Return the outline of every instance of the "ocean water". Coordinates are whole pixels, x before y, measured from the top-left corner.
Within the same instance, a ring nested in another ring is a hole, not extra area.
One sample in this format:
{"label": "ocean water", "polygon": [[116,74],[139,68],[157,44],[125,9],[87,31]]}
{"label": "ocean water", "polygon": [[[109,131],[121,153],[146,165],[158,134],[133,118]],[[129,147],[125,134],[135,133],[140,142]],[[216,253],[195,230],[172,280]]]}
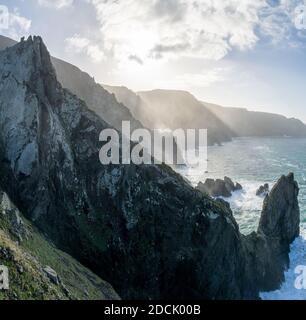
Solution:
{"label": "ocean water", "polygon": [[279,290],[272,292],[260,294],[262,299],[306,299],[306,290],[303,289],[299,290],[295,288],[294,283],[297,276],[294,272],[297,265],[306,265],[306,139],[282,138],[240,138],[220,146],[208,147],[208,168],[203,167],[193,168],[182,168],[177,171],[190,180],[192,184],[196,186],[199,181],[203,182],[208,178],[224,178],[224,176],[231,177],[233,181],[241,183],[243,187],[243,191],[235,192],[232,197],[228,199],[236,219],[243,234],[248,234],[257,229],[257,227],[263,203],[263,198],[256,196],[256,191],[259,186],[268,182],[271,188],[281,175],[293,172],[300,188],[299,201],[301,213],[301,236],[291,245],[290,262],[290,266],[285,275],[285,281]]}

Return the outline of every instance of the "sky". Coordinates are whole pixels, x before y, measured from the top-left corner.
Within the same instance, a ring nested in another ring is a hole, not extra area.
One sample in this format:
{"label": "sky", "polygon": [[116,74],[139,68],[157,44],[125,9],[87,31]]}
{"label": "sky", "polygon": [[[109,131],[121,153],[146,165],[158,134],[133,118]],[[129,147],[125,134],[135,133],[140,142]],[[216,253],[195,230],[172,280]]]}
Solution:
{"label": "sky", "polygon": [[94,77],[98,83],[113,85],[123,85],[135,91],[150,90],[159,88],[185,90],[190,92],[201,100],[226,106],[243,107],[253,110],[277,113],[298,118],[306,122],[305,94],[306,74],[306,7],[303,0],[97,0],[0,0],[0,15],[2,6],[7,6],[9,11],[9,23],[7,27],[0,26],[0,34],[19,40],[21,36],[41,35],[52,55],[74,64]]}

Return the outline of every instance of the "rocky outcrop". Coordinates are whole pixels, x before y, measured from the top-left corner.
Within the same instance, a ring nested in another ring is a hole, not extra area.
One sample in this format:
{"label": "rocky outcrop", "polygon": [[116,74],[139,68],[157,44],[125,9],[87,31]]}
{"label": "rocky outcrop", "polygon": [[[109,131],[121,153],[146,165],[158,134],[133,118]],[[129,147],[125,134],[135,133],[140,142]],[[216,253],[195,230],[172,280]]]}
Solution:
{"label": "rocky outcrop", "polygon": [[[266,289],[266,276],[277,268],[279,277],[272,277],[271,288],[279,285],[288,258],[289,244],[298,232],[289,232],[289,228],[298,224],[297,192],[293,177],[285,178],[271,191],[263,212],[263,216],[258,233],[248,237],[242,236],[228,204],[221,200],[216,201],[191,187],[186,181],[167,166],[103,165],[99,162],[99,151],[102,145],[99,141],[100,131],[110,126],[88,109],[84,102],[63,88],[58,82],[47,50],[40,37],[34,37],[0,53],[0,184],[19,209],[60,248],[69,253],[104,279],[110,282],[123,298],[162,299],[168,298],[209,299],[256,299],[260,290]],[[275,204],[274,198],[283,197],[294,201]],[[264,228],[265,223],[277,226],[273,235],[271,228]],[[278,252],[284,253],[281,260]],[[278,230],[285,231],[281,236]],[[276,215],[276,209],[282,210]]]}
{"label": "rocky outcrop", "polygon": [[225,176],[224,180],[219,179],[215,180],[213,179],[208,179],[204,182],[206,183],[199,182],[197,189],[203,193],[205,193],[213,197],[223,197],[227,198],[232,196],[232,192],[242,190],[242,186],[238,183],[234,184],[234,183],[230,178],[226,177]]}
{"label": "rocky outcrop", "polygon": [[256,192],[256,196],[263,197],[264,197],[269,193],[270,189],[269,184],[265,184],[261,186],[260,186]]}
{"label": "rocky outcrop", "polygon": [[258,231],[271,238],[280,238],[287,243],[292,242],[299,234],[299,222],[300,224],[299,215],[299,208],[298,199],[299,189],[297,184],[294,180],[294,176],[291,172],[287,177],[283,176],[277,183],[266,198],[264,202],[262,215],[260,221]]}
{"label": "rocky outcrop", "polygon": [[47,266],[43,268],[43,270],[47,276],[55,285],[59,285],[60,284],[60,280],[58,275],[57,275],[56,271],[49,266]]}
{"label": "rocky outcrop", "polygon": [[268,291],[275,290],[278,284],[284,282],[284,272],[289,266],[289,261],[288,254],[290,250],[290,245],[299,234],[300,214],[298,199],[299,189],[297,183],[294,179],[294,175],[292,173],[287,176],[282,176],[265,199],[257,233],[252,234],[246,238],[246,248],[252,252],[252,257],[248,257],[248,263],[253,265],[253,270],[258,289],[262,291]]}

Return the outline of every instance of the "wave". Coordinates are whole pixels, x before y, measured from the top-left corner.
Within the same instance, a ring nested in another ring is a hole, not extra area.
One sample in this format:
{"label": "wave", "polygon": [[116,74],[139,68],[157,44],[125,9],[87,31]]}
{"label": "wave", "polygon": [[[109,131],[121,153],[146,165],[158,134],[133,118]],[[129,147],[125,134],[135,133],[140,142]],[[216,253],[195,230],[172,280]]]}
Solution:
{"label": "wave", "polygon": [[295,286],[295,282],[298,275],[295,272],[296,267],[300,265],[305,265],[306,251],[306,223],[301,223],[301,235],[294,242],[291,246],[290,259],[290,265],[288,270],[285,274],[285,280],[280,289],[275,291],[269,292],[265,292],[260,294],[261,299],[266,300],[306,300],[306,289],[297,289]]}

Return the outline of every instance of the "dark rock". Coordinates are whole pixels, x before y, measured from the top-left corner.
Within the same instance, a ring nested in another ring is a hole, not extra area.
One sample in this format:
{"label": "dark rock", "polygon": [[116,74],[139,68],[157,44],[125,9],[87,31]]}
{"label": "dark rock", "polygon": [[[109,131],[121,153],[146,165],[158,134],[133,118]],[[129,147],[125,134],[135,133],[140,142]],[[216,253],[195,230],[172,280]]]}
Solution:
{"label": "dark rock", "polygon": [[269,184],[264,184],[264,185],[259,187],[259,188],[256,192],[256,196],[265,196],[269,193],[270,187],[269,189]]}
{"label": "dark rock", "polygon": [[243,188],[241,184],[237,182],[235,186],[235,191],[239,191],[244,189]]}
{"label": "dark rock", "polygon": [[287,177],[282,176],[266,198],[264,202],[262,215],[260,221],[258,230],[267,236],[273,238],[280,238],[287,243],[292,242],[299,234],[300,214],[298,200],[299,189],[297,184],[294,180],[294,176],[291,172]]}
{"label": "dark rock", "polygon": [[234,183],[230,178],[226,177],[225,176],[224,180],[219,179],[215,180],[211,179],[207,179],[204,184],[201,182],[198,183],[197,189],[203,193],[205,193],[213,197],[223,197],[227,198],[232,196],[232,192],[237,191],[242,189],[242,186],[238,183],[234,184]]}
{"label": "dark rock", "polygon": [[224,182],[227,187],[228,188],[230,189],[228,190],[234,190],[235,188],[235,186],[232,180],[228,177],[224,177]]}
{"label": "dark rock", "polygon": [[289,265],[289,260],[290,244],[299,236],[300,212],[298,202],[298,197],[299,189],[297,184],[294,180],[294,176],[292,173],[287,176],[282,176],[265,199],[257,233],[247,237],[245,243],[249,250],[253,251],[255,255],[251,260],[248,256],[248,262],[252,267],[257,285],[258,290],[263,291],[269,291],[278,289],[281,284],[284,280],[284,270],[288,269]]}
{"label": "dark rock", "polygon": [[0,259],[4,259],[9,261],[13,261],[14,259],[14,255],[11,249],[2,247],[0,247]]}

